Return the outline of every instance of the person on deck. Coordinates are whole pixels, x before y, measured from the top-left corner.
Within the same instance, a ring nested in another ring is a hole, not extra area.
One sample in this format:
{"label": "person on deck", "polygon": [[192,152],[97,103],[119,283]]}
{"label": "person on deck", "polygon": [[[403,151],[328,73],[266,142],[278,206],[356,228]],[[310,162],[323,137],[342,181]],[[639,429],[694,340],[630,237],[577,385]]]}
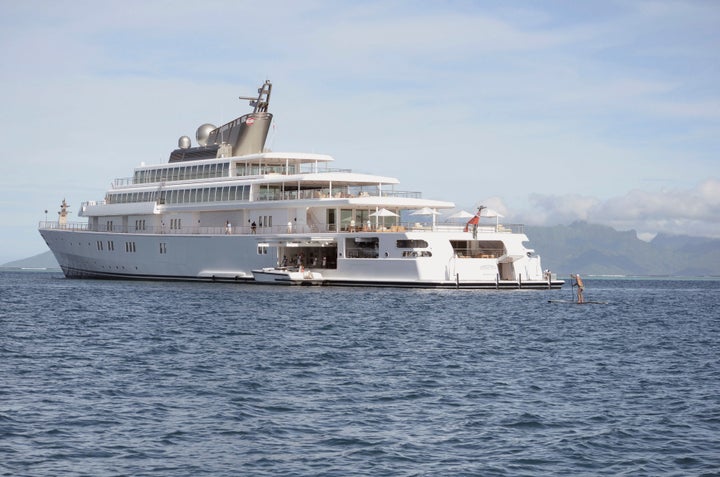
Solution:
{"label": "person on deck", "polygon": [[578,287],[577,294],[577,303],[584,303],[584,298],[583,294],[584,290],[584,285],[582,279],[579,274],[571,275],[571,277],[575,280],[573,285]]}

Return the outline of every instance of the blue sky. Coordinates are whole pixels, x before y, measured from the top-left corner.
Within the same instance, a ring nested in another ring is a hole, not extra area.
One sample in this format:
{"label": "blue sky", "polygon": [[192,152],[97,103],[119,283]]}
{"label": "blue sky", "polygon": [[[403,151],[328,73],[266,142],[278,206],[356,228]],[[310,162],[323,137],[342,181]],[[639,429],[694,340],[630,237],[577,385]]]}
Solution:
{"label": "blue sky", "polygon": [[720,237],[720,3],[712,1],[516,1],[304,1],[121,1],[1,1],[0,50],[3,60],[0,70],[0,134],[4,172],[0,177],[0,202],[5,220],[0,223],[0,263],[47,250],[36,229],[38,221],[55,217],[63,197],[71,204],[71,221],[82,201],[102,199],[112,179],[129,176],[139,163],[164,163],[180,135],[191,135],[204,122],[220,124],[248,111],[237,96],[251,94],[266,78],[274,82],[271,110],[277,119],[269,144],[274,150],[331,153],[339,167],[400,178],[400,190],[422,191],[425,198],[449,200],[468,210],[481,203],[502,211],[509,223],[566,224],[579,219],[637,231],[644,238],[660,232]]}

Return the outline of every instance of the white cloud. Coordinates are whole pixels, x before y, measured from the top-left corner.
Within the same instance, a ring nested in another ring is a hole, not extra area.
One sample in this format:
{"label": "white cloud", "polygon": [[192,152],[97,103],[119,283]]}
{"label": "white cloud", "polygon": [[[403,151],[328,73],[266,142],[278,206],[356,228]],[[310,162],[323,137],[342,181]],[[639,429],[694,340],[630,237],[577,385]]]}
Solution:
{"label": "white cloud", "polygon": [[652,191],[642,190],[633,190],[623,195],[602,200],[596,198],[573,195],[549,195],[533,194],[530,198],[534,207],[513,216],[530,224],[541,225],[566,224],[576,220],[580,220],[609,225],[621,230],[635,229],[643,238],[659,233],[720,237],[720,179],[710,178],[689,189],[672,189]]}

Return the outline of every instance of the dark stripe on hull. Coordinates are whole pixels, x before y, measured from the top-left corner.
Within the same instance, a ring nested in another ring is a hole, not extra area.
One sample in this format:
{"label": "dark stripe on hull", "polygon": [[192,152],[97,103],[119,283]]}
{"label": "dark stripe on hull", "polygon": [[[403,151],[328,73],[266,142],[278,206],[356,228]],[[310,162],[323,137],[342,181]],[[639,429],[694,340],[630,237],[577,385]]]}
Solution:
{"label": "dark stripe on hull", "polygon": [[253,277],[240,277],[242,276],[228,277],[210,276],[206,277],[190,276],[157,275],[143,274],[133,274],[91,271],[69,267],[61,266],[63,272],[67,278],[78,279],[83,279],[87,278],[96,279],[142,280],[163,281],[196,281],[206,282],[255,283]]}
{"label": "dark stripe on hull", "polygon": [[284,285],[318,285],[351,287],[408,288],[461,289],[497,289],[502,290],[535,289],[541,290],[554,289],[561,289],[563,281],[554,281],[549,283],[545,281],[528,282],[504,281],[497,283],[495,281],[458,283],[454,282],[387,281],[345,280],[326,279],[310,283],[286,281],[280,282],[259,282],[250,277],[231,277],[209,276],[210,277],[133,274],[91,271],[62,266],[62,270],[67,278],[120,279],[130,280],[179,281],[242,283],[265,285],[279,284]]}

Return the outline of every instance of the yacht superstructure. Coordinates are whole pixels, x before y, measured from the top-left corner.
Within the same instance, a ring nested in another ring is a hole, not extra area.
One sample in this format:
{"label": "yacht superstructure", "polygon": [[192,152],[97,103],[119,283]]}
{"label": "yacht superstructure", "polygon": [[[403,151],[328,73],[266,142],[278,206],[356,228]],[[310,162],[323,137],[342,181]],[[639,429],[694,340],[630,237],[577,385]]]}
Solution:
{"label": "yacht superstructure", "polygon": [[437,215],[455,208],[452,202],[424,199],[419,192],[398,191],[398,179],[333,168],[334,158],[321,154],[272,152],[264,148],[272,117],[268,110],[272,86],[267,80],[250,101],[253,111],[219,127],[204,123],[197,130],[195,147],[187,136],[182,136],[166,164],[136,166],[132,177],[115,180],[103,200],[82,203],[79,214],[87,223],[42,222],[39,230],[67,277],[236,281],[241,282],[374,286],[470,288],[559,288],[564,282],[541,268],[540,257],[524,245],[528,240],[521,225],[482,224],[480,210],[467,224],[447,222],[438,225]]}

